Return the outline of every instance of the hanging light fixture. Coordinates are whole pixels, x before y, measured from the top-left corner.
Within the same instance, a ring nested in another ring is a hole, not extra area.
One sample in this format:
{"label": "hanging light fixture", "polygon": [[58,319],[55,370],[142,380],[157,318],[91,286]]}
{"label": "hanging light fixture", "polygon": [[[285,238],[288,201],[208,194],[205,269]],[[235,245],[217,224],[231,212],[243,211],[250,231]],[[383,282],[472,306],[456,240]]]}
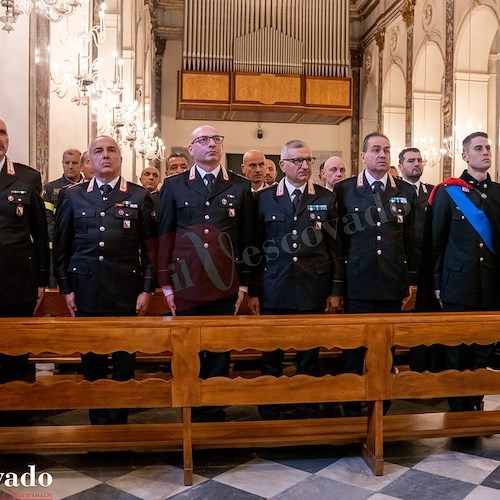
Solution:
{"label": "hanging light fixture", "polygon": [[0,17],[0,21],[4,23],[3,30],[9,32],[14,30],[13,24],[16,22],[19,16],[24,13],[29,16],[31,14],[33,7],[37,7],[46,17],[50,22],[58,22],[71,15],[84,3],[88,3],[88,0],[1,0],[0,5],[5,8],[5,15]]}

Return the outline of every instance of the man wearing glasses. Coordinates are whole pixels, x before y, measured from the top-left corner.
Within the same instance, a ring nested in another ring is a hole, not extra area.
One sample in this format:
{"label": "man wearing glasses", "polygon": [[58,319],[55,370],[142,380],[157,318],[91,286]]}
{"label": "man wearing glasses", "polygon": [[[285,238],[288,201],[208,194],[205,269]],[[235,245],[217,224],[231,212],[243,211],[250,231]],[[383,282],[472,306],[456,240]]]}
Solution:
{"label": "man wearing glasses", "polygon": [[[252,194],[250,181],[227,170],[221,165],[224,137],[213,127],[205,125],[193,130],[188,150],[195,163],[191,169],[183,173],[166,179],[161,190],[159,216],[158,280],[173,315],[227,315],[236,314],[247,290],[251,267],[241,258],[246,249],[254,245],[255,201]],[[201,355],[201,377],[228,376],[230,353],[213,353],[205,351]],[[225,415],[221,408],[202,408],[198,414],[193,414],[193,419],[208,421],[224,421]]]}
{"label": "man wearing glasses", "polygon": [[[342,268],[340,249],[335,234],[335,198],[330,191],[313,183],[310,179],[315,159],[307,145],[299,140],[291,140],[284,145],[281,154],[280,166],[285,176],[278,184],[257,193],[259,212],[257,223],[263,250],[267,257],[262,258],[262,264],[256,271],[257,276],[250,291],[249,308],[253,314],[316,314],[336,311],[339,306],[342,286]],[[319,377],[319,347],[297,352],[297,373]],[[263,352],[262,365],[262,375],[282,376],[284,351]],[[319,408],[318,404],[299,404],[296,409],[298,418],[311,418],[317,416]],[[279,419],[283,409],[275,405],[259,406],[260,416],[265,419]]]}

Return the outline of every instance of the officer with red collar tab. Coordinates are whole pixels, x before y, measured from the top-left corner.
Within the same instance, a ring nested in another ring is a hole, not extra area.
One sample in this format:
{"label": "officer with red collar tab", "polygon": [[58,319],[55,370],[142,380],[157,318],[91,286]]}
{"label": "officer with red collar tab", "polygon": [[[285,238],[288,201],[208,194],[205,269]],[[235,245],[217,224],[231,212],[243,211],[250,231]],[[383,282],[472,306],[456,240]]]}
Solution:
{"label": "officer with red collar tab", "polygon": [[[486,132],[475,132],[464,138],[462,157],[468,166],[459,179],[448,179],[436,187],[429,199],[432,217],[432,250],[434,293],[436,298],[440,303],[443,311],[452,312],[490,310],[498,310],[500,305],[500,264],[499,260],[500,244],[500,184],[493,182],[487,172],[491,165],[491,148]],[[485,367],[493,346],[465,345],[446,348],[446,364],[445,369],[472,370]],[[454,411],[473,411],[480,410],[483,396],[448,398],[449,406]]]}
{"label": "officer with red collar tab", "polygon": [[[409,285],[416,282],[416,272],[418,264],[418,256],[415,238],[415,219],[414,206],[416,194],[414,188],[404,181],[395,178],[388,172],[390,165],[390,142],[386,136],[378,132],[373,132],[365,137],[360,158],[366,168],[355,177],[351,177],[336,184],[334,190],[337,196],[337,205],[340,223],[338,229],[346,262],[344,295],[344,312],[349,313],[392,313],[401,311],[404,299],[409,296]],[[364,348],[344,351],[344,368],[346,372],[361,373],[363,368]],[[359,403],[344,404],[344,411],[347,416],[358,416],[362,410]]]}
{"label": "officer with red collar tab", "polygon": [[[243,251],[254,244],[255,200],[251,193],[250,181],[225,169],[221,164],[224,137],[212,126],[205,125],[193,130],[188,150],[196,163],[191,169],[178,175],[166,178],[161,189],[159,215],[158,279],[173,315],[226,315],[236,314],[246,292],[250,275],[250,268],[242,259]],[[229,372],[229,353],[213,353],[205,351],[201,356],[201,377],[227,376]],[[223,420],[226,416],[221,408],[203,408],[196,417],[205,420]]]}
{"label": "officer with red collar tab", "polygon": [[[71,316],[127,316],[142,315],[147,312],[151,294],[155,289],[155,280],[152,263],[155,257],[149,255],[148,250],[152,250],[157,233],[153,202],[147,189],[127,181],[120,174],[122,158],[118,144],[110,136],[98,136],[89,144],[89,157],[95,177],[87,182],[63,189],[58,206],[54,234],[54,266],[60,292],[64,295]],[[108,356],[88,353],[81,355],[84,377],[91,381],[107,377]],[[113,379],[123,381],[132,378],[134,373],[135,355],[124,352],[114,352],[113,357]],[[91,424],[111,424],[126,423],[128,410],[95,409],[89,411]]]}
{"label": "officer with red collar tab", "polygon": [[[285,176],[278,184],[260,191],[257,196],[259,215],[256,221],[259,232],[260,247],[263,251],[261,265],[255,268],[256,278],[250,292],[249,307],[252,313],[281,315],[334,313],[340,306],[343,267],[339,243],[335,235],[336,225],[335,196],[328,190],[315,184],[310,180],[315,159],[309,147],[302,140],[289,140],[282,148],[280,166]],[[319,377],[319,348],[297,351],[297,373]],[[283,376],[284,350],[278,350],[262,353],[262,375]],[[318,416],[319,404],[298,404],[296,410],[298,418],[312,418]],[[276,405],[261,405],[258,410],[263,419],[277,419],[283,416],[281,407]]]}
{"label": "officer with red collar tab", "polygon": [[[49,276],[49,249],[46,216],[41,194],[42,190],[41,177],[39,172],[27,166],[12,162],[6,155],[9,144],[9,137],[6,122],[0,118],[0,275],[3,283],[0,289],[0,317],[28,317],[34,314],[42,301]],[[28,355],[12,356],[0,354],[0,383],[16,380],[26,380]],[[2,335],[9,335],[8,330]]]}

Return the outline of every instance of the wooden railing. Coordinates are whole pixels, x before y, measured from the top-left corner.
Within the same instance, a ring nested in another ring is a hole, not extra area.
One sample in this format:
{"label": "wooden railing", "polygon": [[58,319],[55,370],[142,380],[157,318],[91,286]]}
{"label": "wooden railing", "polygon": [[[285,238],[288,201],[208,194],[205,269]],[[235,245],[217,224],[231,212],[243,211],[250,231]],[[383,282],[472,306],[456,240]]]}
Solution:
{"label": "wooden railing", "polygon": [[[434,344],[457,345],[463,343],[491,344],[500,340],[500,314],[490,313],[431,314],[268,316],[207,317],[75,318],[0,318],[0,328],[9,334],[1,337],[0,352],[11,354],[52,352],[59,356],[77,352],[107,353],[120,350],[150,354],[171,353],[172,375],[120,382],[109,380],[89,382],[61,375],[40,378],[34,383],[16,382],[0,385],[2,409],[21,410],[130,407],[135,408],[182,407],[183,423],[152,423],[109,426],[44,426],[0,428],[0,452],[114,450],[182,449],[184,454],[185,483],[191,485],[193,468],[192,448],[275,446],[302,444],[323,444],[351,441],[361,442],[363,456],[375,474],[383,474],[383,441],[425,437],[495,434],[500,431],[500,411],[398,415],[383,416],[383,401],[388,399],[427,398],[500,393],[500,373],[485,369],[461,372],[423,373],[393,370],[391,348],[395,345],[409,347]],[[285,376],[278,379],[269,376],[199,379],[199,354],[201,350],[241,352],[248,349],[267,351],[278,348],[303,350],[318,346],[328,349],[366,347],[364,375],[345,374],[311,377],[304,375]],[[234,421],[218,423],[191,423],[191,407],[311,402],[366,401],[368,409],[367,417],[274,421]]]}

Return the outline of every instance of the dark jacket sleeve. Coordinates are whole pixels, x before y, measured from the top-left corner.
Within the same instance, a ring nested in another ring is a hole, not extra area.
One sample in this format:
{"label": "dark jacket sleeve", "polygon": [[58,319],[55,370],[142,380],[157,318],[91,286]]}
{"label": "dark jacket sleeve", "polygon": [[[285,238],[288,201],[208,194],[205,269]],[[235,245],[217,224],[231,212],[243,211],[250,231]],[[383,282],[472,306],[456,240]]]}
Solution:
{"label": "dark jacket sleeve", "polygon": [[157,257],[157,238],[158,232],[155,217],[155,210],[154,203],[149,193],[146,194],[141,203],[142,228],[141,251],[141,259],[143,278],[144,282],[143,287],[143,291],[148,292],[154,292],[156,286],[156,282],[154,270],[154,263]]}

